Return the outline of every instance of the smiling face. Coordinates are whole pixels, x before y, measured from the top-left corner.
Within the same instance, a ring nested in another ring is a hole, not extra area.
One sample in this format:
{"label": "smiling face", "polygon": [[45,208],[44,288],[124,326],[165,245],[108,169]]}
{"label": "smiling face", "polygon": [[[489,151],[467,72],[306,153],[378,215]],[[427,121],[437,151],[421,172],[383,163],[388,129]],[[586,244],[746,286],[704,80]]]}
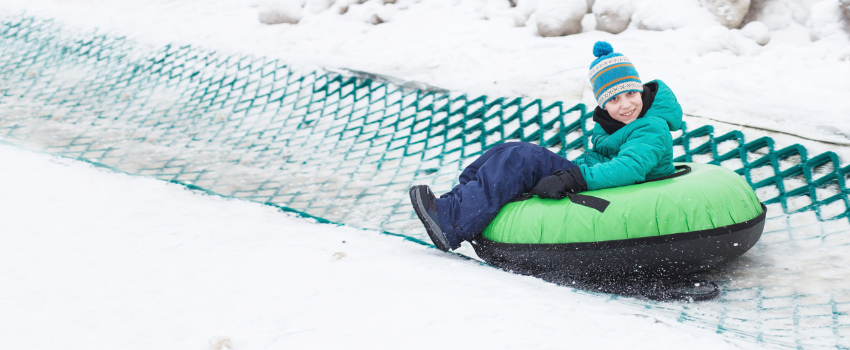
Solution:
{"label": "smiling face", "polygon": [[628,124],[636,119],[641,113],[643,105],[640,92],[632,91],[628,91],[619,94],[613,97],[605,103],[605,109],[612,118],[625,124]]}

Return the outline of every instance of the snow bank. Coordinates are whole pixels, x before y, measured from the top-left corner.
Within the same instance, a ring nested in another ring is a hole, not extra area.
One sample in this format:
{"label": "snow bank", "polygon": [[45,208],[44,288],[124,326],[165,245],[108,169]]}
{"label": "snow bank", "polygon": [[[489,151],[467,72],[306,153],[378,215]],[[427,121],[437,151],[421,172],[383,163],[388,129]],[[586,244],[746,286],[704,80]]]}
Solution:
{"label": "snow bank", "polygon": [[709,10],[717,19],[720,23],[728,28],[739,28],[750,7],[750,0],[701,0],[701,4]]}
{"label": "snow bank", "polygon": [[[556,38],[540,38],[535,23],[536,0],[519,0],[515,9],[503,0],[397,0],[395,4],[380,6],[394,11],[386,23],[375,26],[360,18],[338,14],[344,4],[354,4],[358,0],[339,0],[328,9],[315,15],[304,9],[298,25],[259,26],[257,8],[242,0],[115,0],[98,2],[41,0],[5,0],[0,5],[8,14],[25,10],[27,14],[54,17],[58,22],[87,31],[96,28],[158,46],[169,44],[192,45],[230,53],[238,52],[277,59],[297,67],[349,68],[414,81],[472,95],[541,98],[545,103],[560,101],[570,105],[576,102],[595,103],[586,76],[590,49],[596,40],[607,40],[636,63],[643,79],[662,79],[672,87],[687,113],[799,134],[809,138],[842,143],[850,142],[850,122],[847,117],[834,118],[834,110],[850,110],[850,87],[835,76],[850,75],[850,65],[840,59],[850,43],[846,35],[834,35],[812,42],[808,26],[814,0],[754,0],[740,33],[711,29],[713,35],[701,29],[720,26],[716,18],[696,0],[634,0],[630,28],[614,36],[595,29],[595,14],[585,15],[583,33]],[[766,38],[745,25],[758,21],[768,29],[769,43],[759,46]],[[823,105],[823,100],[838,101],[837,109]],[[827,127],[839,128],[839,132],[829,132]]]}
{"label": "snow bank", "polygon": [[315,14],[320,13],[330,8],[335,2],[335,0],[307,0],[303,8],[310,13]]}
{"label": "snow bank", "polygon": [[843,14],[846,20],[850,21],[850,0],[839,0],[840,7]]}
{"label": "snow bank", "polygon": [[261,23],[270,24],[279,24],[284,23],[297,24],[306,19],[310,19],[328,13],[332,13],[341,19],[351,20],[375,25],[390,21],[396,9],[394,0],[273,0],[262,3],[259,7],[258,16]]}
{"label": "snow bank", "polygon": [[845,29],[847,25],[844,20],[838,0],[824,0],[813,5],[811,9],[811,17],[808,26],[810,32],[810,36],[813,41],[820,40],[833,35],[841,35],[845,36],[849,33]]}
{"label": "snow bank", "polygon": [[596,21],[596,29],[614,34],[618,34],[627,29],[631,21],[631,17],[634,11],[632,0],[596,0],[592,7],[592,11],[595,15]]}
{"label": "snow bank", "polygon": [[681,28],[687,25],[716,25],[716,21],[710,13],[695,0],[635,0],[634,5],[636,9],[632,21],[639,29],[659,31],[675,29]]}
{"label": "snow bank", "polygon": [[270,1],[263,3],[258,11],[258,18],[261,23],[268,24],[297,24],[302,17],[302,7],[304,4],[302,0],[279,0],[275,1]]}
{"label": "snow bank", "polygon": [[514,22],[515,26],[520,27],[525,26],[536,9],[537,8],[538,0],[517,0],[517,5],[515,6],[514,17]]}
{"label": "snow bank", "polygon": [[744,23],[755,21],[763,22],[771,30],[780,30],[788,28],[793,23],[801,25],[806,25],[809,19],[812,5],[821,0],[751,0],[750,10],[744,19]]}
{"label": "snow bank", "polygon": [[549,37],[562,36],[580,33],[582,30],[581,23],[584,16],[587,12],[587,4],[586,0],[540,0],[535,13],[537,26],[539,35],[543,37]]}
{"label": "snow bank", "polygon": [[744,36],[753,40],[759,45],[764,46],[769,42],[770,38],[770,34],[769,30],[765,24],[756,20],[745,25],[741,30],[741,32]]}
{"label": "snow bank", "polygon": [[847,46],[839,53],[838,58],[839,61],[846,61],[850,62],[850,46]]}
{"label": "snow bank", "polygon": [[374,0],[361,3],[355,3],[347,6],[347,10],[344,15],[348,18],[371,24],[380,24],[389,21],[391,17],[390,12],[384,10],[384,4],[382,0]]}
{"label": "snow bank", "polygon": [[[700,29],[699,33],[699,54],[704,55],[716,52],[728,52],[735,55],[742,56],[753,56],[761,52],[761,49],[756,38],[764,40],[764,37],[757,37],[758,34],[764,35],[764,33],[759,33],[757,28],[748,30],[747,32],[735,29],[731,30],[723,26],[712,26]],[[751,38],[748,33],[753,35]]]}

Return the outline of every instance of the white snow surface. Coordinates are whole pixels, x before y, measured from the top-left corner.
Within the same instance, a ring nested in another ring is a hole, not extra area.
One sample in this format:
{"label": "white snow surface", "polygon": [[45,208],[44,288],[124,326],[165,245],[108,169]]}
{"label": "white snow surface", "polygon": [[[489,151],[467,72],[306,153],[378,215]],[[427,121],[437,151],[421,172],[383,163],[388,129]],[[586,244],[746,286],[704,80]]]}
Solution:
{"label": "white snow surface", "polygon": [[741,32],[744,36],[753,40],[760,45],[764,45],[768,43],[770,39],[770,33],[767,27],[764,23],[757,21],[753,21],[746,24],[742,29],[741,27]]}
{"label": "white snow surface", "polygon": [[267,2],[262,5],[258,11],[258,19],[261,23],[268,24],[280,24],[284,23],[291,24],[297,24],[300,20],[302,16],[302,4],[294,1],[280,1],[278,2]]}
{"label": "white snow surface", "polygon": [[[372,231],[316,224],[257,204],[200,195],[160,181],[105,172],[77,162],[17,150],[0,146],[0,245],[1,337],[7,347],[31,349],[103,349],[406,348],[554,348],[573,347],[658,349],[754,347],[664,317],[650,310],[511,274]],[[540,98],[547,102],[595,104],[586,76],[594,41],[605,39],[634,62],[644,81],[661,78],[673,88],[685,110],[691,128],[710,122],[718,135],[745,125],[789,134],[744,128],[748,140],[771,135],[780,148],[800,141],[814,155],[831,149],[848,160],[850,140],[850,41],[834,0],[753,0],[765,13],[749,19],[765,23],[754,30],[726,29],[696,0],[635,0],[630,26],[617,36],[597,30],[593,14],[584,15],[582,34],[545,38],[538,36],[534,0],[521,0],[515,9],[505,0],[401,0],[385,4],[383,0],[340,0],[326,9],[324,0],[308,1],[300,12],[287,7],[294,1],[182,0],[6,0],[0,2],[0,14],[20,13],[43,16],[82,30],[97,28],[154,46],[174,43],[278,58],[301,68],[347,68],[392,76],[476,95]],[[262,12],[276,10],[300,15],[298,24],[261,24]]]}
{"label": "white snow surface", "polygon": [[751,0],[701,0],[701,4],[710,11],[721,24],[731,29],[738,28],[741,26],[743,20],[749,11],[751,3]]}
{"label": "white snow surface", "polygon": [[257,17],[267,2],[232,0],[5,0],[0,6],[3,12],[46,16],[80,29],[97,28],[155,45],[188,44],[230,52],[250,53],[277,58],[300,67],[348,68],[422,82],[475,96],[510,97],[523,96],[567,103],[583,102],[595,106],[586,74],[592,57],[593,43],[605,39],[634,62],[643,80],[662,79],[672,87],[687,113],[719,121],[733,122],[850,146],[850,86],[844,79],[850,75],[850,65],[846,58],[850,42],[835,9],[811,12],[816,0],[770,0],[752,1],[765,13],[749,16],[763,21],[770,30],[770,40],[764,47],[756,43],[762,39],[723,27],[697,0],[634,0],[635,11],[628,29],[616,35],[584,27],[581,34],[541,38],[534,23],[536,1],[523,0],[513,9],[507,0],[401,0],[385,4],[383,0],[341,1],[318,13],[306,9],[299,24],[265,25]]}
{"label": "white snow surface", "polygon": [[0,146],[0,198],[0,308],[3,312],[0,334],[4,347],[12,349],[214,349],[500,349],[504,348],[545,349],[565,348],[696,349],[753,348],[757,346],[725,338],[710,330],[685,325],[640,307],[610,302],[607,298],[508,273],[377,232],[314,223],[260,204],[205,195],[154,179],[112,173],[81,162]]}
{"label": "white snow surface", "polygon": [[555,37],[580,33],[582,30],[582,20],[588,10],[586,0],[540,0],[536,13],[536,21],[539,35],[543,37]]}
{"label": "white snow surface", "polygon": [[632,0],[598,0],[593,3],[592,11],[596,19],[595,29],[615,34],[620,33],[628,28],[634,9],[632,4]]}

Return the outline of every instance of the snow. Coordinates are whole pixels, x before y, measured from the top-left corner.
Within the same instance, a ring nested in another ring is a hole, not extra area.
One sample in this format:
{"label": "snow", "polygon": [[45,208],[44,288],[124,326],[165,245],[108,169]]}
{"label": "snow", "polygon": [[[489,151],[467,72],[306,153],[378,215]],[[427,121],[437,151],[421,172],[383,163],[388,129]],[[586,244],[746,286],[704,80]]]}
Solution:
{"label": "snow", "polygon": [[839,55],[839,60],[844,61],[850,61],[850,46],[846,46],[848,47],[844,48]]}
{"label": "snow", "polygon": [[330,8],[334,4],[334,0],[307,0],[303,8],[313,14],[317,14]]}
{"label": "snow", "polygon": [[738,55],[748,55],[759,49],[758,43],[755,39],[747,37],[746,33],[735,29],[731,30],[722,26],[703,27],[699,32],[699,53],[703,55],[710,55],[716,52],[726,51],[734,53]]}
{"label": "snow", "polygon": [[739,28],[741,25],[750,8],[751,2],[750,0],[701,0],[701,4],[713,14],[714,14],[718,22],[724,26],[731,29]]}
{"label": "snow", "polygon": [[[99,171],[80,163],[0,147],[0,187],[3,240],[0,244],[0,275],[6,320],[0,331],[5,346],[24,348],[225,348],[422,347],[557,348],[567,336],[573,346],[654,348],[731,347],[736,344],[709,331],[680,324],[669,315],[640,304],[631,305],[483,267],[473,262],[374,232],[311,223],[256,204],[205,196],[160,182]],[[504,0],[305,1],[303,9],[287,1],[193,0],[6,0],[0,4],[0,16],[25,11],[86,32],[95,28],[155,46],[173,43],[281,59],[303,70],[346,68],[420,82],[468,94],[514,97],[595,105],[586,76],[594,41],[605,39],[634,62],[643,80],[662,79],[672,87],[684,108],[690,129],[710,123],[718,134],[743,129],[748,141],[767,135],[776,140],[776,149],[802,142],[812,156],[828,150],[838,153],[845,165],[850,154],[850,88],[841,77],[850,76],[850,40],[836,0],[754,0],[741,30],[725,28],[698,0],[634,0],[629,25],[617,36],[597,29],[596,14],[577,9],[560,12],[579,18],[581,33],[559,37],[540,37],[537,25],[546,22],[544,0],[519,0],[515,8]],[[731,284],[746,287],[768,282],[781,286],[789,268],[800,270],[800,260],[847,266],[846,220],[820,225],[810,212],[789,216],[773,214],[768,223],[771,234],[737,266],[740,272]],[[816,280],[804,271],[794,271],[793,284],[808,294],[835,287],[847,273],[808,262],[813,274],[828,271]],[[298,19],[297,24],[268,25],[284,14]],[[706,314],[720,314],[728,310],[706,303]],[[741,314],[754,310],[742,296]],[[782,260],[804,250],[799,259]],[[799,243],[787,237],[812,238]],[[675,304],[670,309],[691,308]]]}
{"label": "snow", "polygon": [[261,23],[268,24],[280,24],[284,23],[291,24],[297,24],[300,20],[302,16],[302,4],[298,1],[270,1],[263,4],[258,11],[258,19]]}
{"label": "snow", "polygon": [[850,45],[849,35],[834,35],[812,42],[808,25],[813,0],[775,0],[753,1],[753,7],[763,9],[744,21],[761,20],[769,29],[770,43],[751,49],[721,38],[724,43],[700,43],[704,28],[722,26],[697,0],[634,0],[635,11],[628,29],[617,35],[584,28],[580,34],[547,38],[537,36],[535,0],[520,0],[515,8],[506,0],[400,0],[390,5],[374,0],[359,4],[340,1],[321,13],[305,12],[298,25],[264,25],[257,20],[262,1],[213,0],[201,3],[187,0],[106,0],[102,1],[6,0],[0,7],[9,13],[26,10],[28,14],[46,16],[86,31],[96,27],[152,45],[188,44],[229,52],[240,52],[275,58],[300,67],[347,68],[395,77],[474,95],[541,98],[545,102],[594,103],[585,72],[593,58],[590,50],[596,40],[606,40],[635,63],[643,80],[662,79],[672,87],[687,113],[711,119],[801,135],[805,138],[850,145],[850,124],[842,111],[850,110],[850,87],[837,77],[850,75],[850,67],[841,52]]}
{"label": "snow", "polygon": [[581,33],[582,30],[581,23],[584,16],[587,12],[587,2],[584,0],[540,0],[536,12],[536,22],[538,30],[538,34],[543,37],[555,37]]}
{"label": "snow", "polygon": [[517,0],[514,11],[515,15],[515,25],[518,27],[525,26],[531,15],[536,11],[539,1],[540,0]]}
{"label": "snow", "polygon": [[753,40],[759,45],[763,46],[767,44],[770,40],[770,33],[767,27],[764,23],[758,21],[754,21],[747,24],[742,28],[741,27],[741,32],[744,36]]}
{"label": "snow", "polygon": [[384,2],[375,1],[371,1],[360,4],[356,2],[346,6],[344,11],[346,16],[364,23],[375,25],[390,21],[392,17],[394,6],[385,6]]}
{"label": "snow", "polygon": [[785,29],[793,23],[805,26],[808,22],[812,5],[821,0],[751,0],[751,10],[744,19],[745,23],[755,20],[764,22],[771,30],[776,30]]}
{"label": "snow", "polygon": [[843,18],[838,0],[824,0],[813,5],[811,9],[811,18],[808,25],[810,32],[810,36],[813,41],[823,39],[830,36],[845,36],[849,33],[843,29],[849,25]]}
{"label": "snow", "polygon": [[592,11],[596,19],[596,29],[614,34],[620,33],[628,28],[634,9],[632,5],[632,0],[598,0],[593,3]]}
{"label": "snow", "polygon": [[700,6],[696,0],[635,0],[634,3],[636,10],[632,21],[637,29],[656,31],[662,31],[682,28],[687,26],[700,25],[714,25],[718,24],[714,19],[713,15]]}
{"label": "snow", "polygon": [[756,348],[752,345],[724,338],[710,330],[690,327],[641,307],[609,302],[606,298],[507,273],[377,232],[310,222],[259,204],[204,195],[157,180],[112,173],[84,163],[0,146],[4,166],[0,170],[0,231],[0,292],[4,321],[0,322],[0,336],[5,347],[23,349],[321,349],[548,348],[576,347],[650,349],[679,349],[686,343],[690,349]]}

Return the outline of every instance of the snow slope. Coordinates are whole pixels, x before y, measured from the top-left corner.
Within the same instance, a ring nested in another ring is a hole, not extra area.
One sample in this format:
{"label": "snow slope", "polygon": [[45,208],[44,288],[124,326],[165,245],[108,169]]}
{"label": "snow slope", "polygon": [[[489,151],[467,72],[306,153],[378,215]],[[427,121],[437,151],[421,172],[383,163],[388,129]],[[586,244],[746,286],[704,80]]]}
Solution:
{"label": "snow slope", "polygon": [[[311,224],[254,204],[197,195],[161,182],[94,171],[81,164],[2,148],[4,168],[0,170],[1,219],[0,266],[5,320],[0,328],[0,339],[21,348],[213,348],[434,347],[449,343],[451,347],[548,348],[572,346],[660,348],[754,346],[735,344],[707,331],[689,327],[650,310],[504,273],[373,232]],[[414,80],[475,95],[519,96],[593,104],[585,79],[594,41],[606,39],[635,62],[644,79],[662,78],[674,88],[687,112],[712,119],[688,118],[692,125],[722,120],[850,145],[850,100],[844,79],[850,71],[848,38],[833,34],[812,42],[810,28],[792,19],[770,21],[770,42],[762,48],[744,34],[701,19],[689,24],[691,8],[640,16],[664,31],[643,30],[633,26],[617,36],[593,30],[567,37],[540,38],[533,26],[515,27],[516,13],[502,1],[401,0],[384,8],[386,22],[375,26],[364,19],[377,0],[352,6],[345,16],[332,11],[315,14],[294,25],[263,25],[257,19],[261,3],[230,0],[114,0],[100,1],[6,0],[0,3],[0,12],[42,15],[87,30],[98,28],[154,45],[177,43],[279,58],[302,67],[343,67]],[[746,129],[748,141],[764,134],[776,138],[779,147],[800,141],[797,137]],[[850,148],[804,141],[812,155],[829,149],[850,156]],[[824,257],[812,248],[804,258],[814,261]],[[718,133],[740,126],[718,125]],[[801,286],[815,290],[821,286],[802,282]]]}
{"label": "snow slope", "polygon": [[0,146],[0,233],[0,307],[3,311],[0,334],[4,347],[15,349],[320,349],[337,348],[360,349],[508,348],[539,349],[571,348],[692,349],[757,348],[752,344],[726,339],[710,330],[694,328],[640,307],[609,302],[606,297],[555,286],[533,278],[514,275],[398,238],[346,227],[318,224],[254,203],[202,195],[179,186],[147,178],[111,173],[83,163]]}
{"label": "snow slope", "polygon": [[[644,81],[663,78],[675,91],[687,113],[801,135],[808,138],[850,144],[850,88],[842,77],[850,76],[850,37],[839,29],[843,23],[837,3],[812,5],[810,0],[765,1],[768,14],[759,18],[768,22],[770,41],[761,47],[743,31],[724,28],[693,0],[657,2],[644,0],[629,28],[618,35],[592,30],[593,18],[589,18],[584,33],[562,37],[539,37],[534,25],[515,27],[522,6],[511,8],[507,0],[400,0],[384,5],[378,0],[348,6],[348,13],[340,15],[338,6],[305,17],[297,24],[265,25],[257,19],[265,1],[199,0],[5,0],[0,8],[50,17],[84,29],[100,28],[157,45],[176,43],[275,57],[299,66],[342,67],[414,80],[472,95],[527,96],[547,101],[584,102],[594,106],[586,76],[593,42],[606,39],[635,63]],[[372,25],[375,14],[384,19],[382,24]]]}

